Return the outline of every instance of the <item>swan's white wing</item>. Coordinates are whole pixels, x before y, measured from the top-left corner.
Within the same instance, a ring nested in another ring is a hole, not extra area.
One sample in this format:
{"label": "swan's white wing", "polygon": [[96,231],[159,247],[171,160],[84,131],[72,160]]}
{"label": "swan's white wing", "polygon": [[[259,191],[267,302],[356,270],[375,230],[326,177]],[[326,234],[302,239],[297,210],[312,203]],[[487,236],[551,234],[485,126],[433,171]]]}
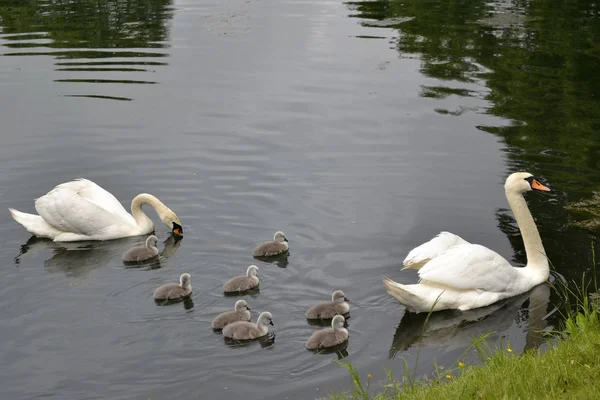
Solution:
{"label": "swan's white wing", "polygon": [[129,222],[110,212],[98,205],[89,201],[67,186],[59,187],[57,187],[45,195],[39,198],[35,202],[35,207],[39,215],[48,223],[61,231],[86,235],[91,236],[99,232],[110,226],[128,224]]}
{"label": "swan's white wing", "polygon": [[445,231],[441,232],[435,237],[429,241],[411,250],[403,262],[405,269],[411,268],[416,269],[420,268],[431,260],[439,256],[452,247],[461,244],[467,244],[469,243],[457,235]]}
{"label": "swan's white wing", "polygon": [[483,246],[474,244],[462,244],[453,247],[429,262],[419,270],[419,275],[422,280],[434,282],[449,287],[462,290],[477,290],[491,292],[502,292],[511,290],[514,282],[519,278],[520,274],[518,270],[511,266],[509,262],[497,253]]}
{"label": "swan's white wing", "polygon": [[82,178],[78,178],[78,179],[58,185],[49,194],[55,191],[69,190],[74,192],[86,200],[98,206],[130,223],[134,223],[133,217],[127,212],[119,201],[109,192],[90,180]]}

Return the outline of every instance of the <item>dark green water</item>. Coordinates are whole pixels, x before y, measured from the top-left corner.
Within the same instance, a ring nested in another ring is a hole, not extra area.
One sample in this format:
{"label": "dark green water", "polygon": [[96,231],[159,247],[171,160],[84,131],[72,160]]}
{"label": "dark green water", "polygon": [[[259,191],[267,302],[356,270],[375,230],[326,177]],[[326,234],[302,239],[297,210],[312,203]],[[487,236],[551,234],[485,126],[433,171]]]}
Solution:
{"label": "dark green water", "polygon": [[[126,208],[137,193],[152,192],[178,213],[187,236],[176,244],[154,214],[162,257],[150,268],[125,268],[119,257],[143,237],[100,243],[60,244],[34,240],[4,212],[0,213],[0,317],[0,385],[9,399],[151,399],[183,398],[311,399],[351,387],[347,372],[332,362],[337,356],[310,353],[302,347],[315,328],[303,319],[305,308],[340,288],[352,299],[348,356],[363,376],[371,372],[376,386],[385,379],[385,367],[402,374],[402,357],[420,375],[433,373],[433,362],[447,368],[469,347],[472,336],[492,331],[491,345],[509,340],[515,353],[544,344],[539,330],[557,327],[559,299],[547,286],[486,309],[463,314],[436,313],[419,347],[423,318],[408,314],[382,288],[381,275],[406,283],[418,280],[414,271],[400,271],[401,262],[409,250],[445,229],[493,249],[518,265],[526,262],[521,238],[504,197],[503,182],[509,173],[522,169],[537,175],[554,190],[551,194],[526,196],[558,279],[589,282],[594,272],[592,258],[600,212],[600,103],[600,7],[594,2],[371,1],[367,2],[306,1],[266,2],[235,0],[229,2],[163,1],[0,1],[0,169],[0,205],[32,213],[34,200],[58,184],[80,176],[94,180],[121,200]],[[272,311],[275,337],[271,345],[229,346],[209,328],[212,317],[234,304],[221,293],[222,282],[254,263],[261,268],[261,293],[246,297],[253,311]],[[192,274],[193,304],[156,307],[151,298],[154,287],[177,278],[183,271]],[[251,248],[281,228],[290,240],[290,255],[271,264],[251,258]],[[475,362],[476,355],[469,353],[464,361]]]}

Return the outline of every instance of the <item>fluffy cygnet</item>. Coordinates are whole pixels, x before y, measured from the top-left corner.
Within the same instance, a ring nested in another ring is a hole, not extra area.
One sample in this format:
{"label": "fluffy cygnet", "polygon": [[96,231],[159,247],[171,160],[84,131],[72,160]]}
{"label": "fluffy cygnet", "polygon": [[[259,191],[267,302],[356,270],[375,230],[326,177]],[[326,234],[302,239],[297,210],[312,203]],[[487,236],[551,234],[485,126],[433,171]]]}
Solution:
{"label": "fluffy cygnet", "polygon": [[286,238],[284,232],[279,231],[274,234],[273,241],[264,242],[258,245],[253,251],[253,256],[258,257],[267,257],[277,255],[287,251],[289,247],[287,238]]}
{"label": "fluffy cygnet", "polygon": [[324,349],[336,346],[341,344],[348,340],[349,335],[348,331],[344,327],[345,318],[340,315],[336,315],[332,321],[332,328],[328,328],[316,331],[311,336],[306,343],[305,347],[310,350]]}
{"label": "fluffy cygnet", "polygon": [[158,239],[155,235],[150,235],[146,240],[144,247],[136,247],[131,249],[127,251],[123,254],[122,258],[124,262],[139,262],[147,260],[154,257],[158,255],[159,251],[157,247]]}
{"label": "fluffy cygnet", "polygon": [[342,290],[338,290],[332,293],[332,301],[322,302],[312,306],[306,311],[306,319],[330,319],[338,315],[344,315],[348,313],[350,308],[349,304],[347,302],[348,300]]}
{"label": "fluffy cygnet", "polygon": [[178,300],[188,296],[192,293],[191,278],[190,274],[184,272],[180,277],[180,283],[171,283],[165,284],[157,288],[154,292],[153,296],[155,300]]}
{"label": "fluffy cygnet", "polygon": [[233,311],[227,311],[220,314],[212,320],[212,328],[216,330],[223,329],[227,325],[234,322],[241,321],[250,321],[251,317],[250,309],[247,304],[246,300],[238,300],[235,304]]}
{"label": "fluffy cygnet", "polygon": [[244,292],[258,287],[259,283],[259,280],[257,276],[258,271],[258,267],[255,265],[250,265],[247,270],[246,275],[242,275],[232,278],[223,285],[223,289],[225,293]]}
{"label": "fluffy cygnet", "polygon": [[239,321],[228,324],[223,329],[223,336],[231,339],[240,340],[247,340],[256,339],[267,335],[269,330],[267,324],[274,325],[273,322],[271,313],[267,312],[262,312],[258,318],[257,323],[243,321]]}

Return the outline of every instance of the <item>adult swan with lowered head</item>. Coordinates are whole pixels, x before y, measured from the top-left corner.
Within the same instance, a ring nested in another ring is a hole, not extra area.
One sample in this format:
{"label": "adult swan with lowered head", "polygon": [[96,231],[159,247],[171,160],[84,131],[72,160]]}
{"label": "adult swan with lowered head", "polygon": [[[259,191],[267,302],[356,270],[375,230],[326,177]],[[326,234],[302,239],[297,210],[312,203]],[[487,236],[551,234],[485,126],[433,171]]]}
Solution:
{"label": "adult swan with lowered head", "polygon": [[164,224],[172,230],[173,234],[182,236],[183,232],[180,220],[177,215],[153,195],[144,193],[136,196],[131,203],[131,215],[126,211],[121,204],[113,195],[90,180],[84,179],[78,179],[58,185],[44,196],[35,200],[35,207],[39,215],[25,213],[9,208],[13,218],[29,232],[36,236],[51,239],[57,242],[65,242],[95,240],[107,240],[148,234],[154,230],[154,225],[151,219],[142,211],[142,205],[147,204],[153,207]]}
{"label": "adult swan with lowered head", "polygon": [[384,285],[388,293],[405,306],[408,310],[416,313],[449,309],[467,310],[489,305],[503,299],[521,294],[546,281],[549,276],[549,266],[546,254],[538,231],[522,193],[534,190],[541,191],[551,191],[540,183],[532,174],[524,172],[510,174],[505,183],[505,193],[522,235],[527,257],[527,266],[520,268],[514,267],[504,258],[492,250],[480,245],[470,243],[451,233],[443,232],[437,237],[411,251],[404,262],[405,267],[419,269],[420,283],[406,285],[384,278]]}

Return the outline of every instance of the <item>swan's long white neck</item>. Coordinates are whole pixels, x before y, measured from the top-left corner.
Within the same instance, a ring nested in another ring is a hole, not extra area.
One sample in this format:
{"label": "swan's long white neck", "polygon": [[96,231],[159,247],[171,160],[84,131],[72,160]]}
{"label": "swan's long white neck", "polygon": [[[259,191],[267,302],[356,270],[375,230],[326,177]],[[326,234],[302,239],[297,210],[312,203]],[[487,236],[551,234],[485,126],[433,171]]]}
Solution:
{"label": "swan's long white neck", "polygon": [[132,216],[133,216],[141,233],[149,233],[154,229],[154,225],[152,221],[144,212],[142,208],[143,204],[148,204],[154,208],[159,216],[167,207],[156,197],[150,194],[144,193],[138,195],[132,200],[131,207]]}
{"label": "swan's long white neck", "polygon": [[535,275],[536,280],[540,279],[540,283],[548,279],[549,273],[549,264],[543,244],[534,220],[532,216],[525,200],[522,194],[511,190],[506,190],[506,196],[509,204],[512,210],[521,233],[526,251],[527,261],[526,269]]}

